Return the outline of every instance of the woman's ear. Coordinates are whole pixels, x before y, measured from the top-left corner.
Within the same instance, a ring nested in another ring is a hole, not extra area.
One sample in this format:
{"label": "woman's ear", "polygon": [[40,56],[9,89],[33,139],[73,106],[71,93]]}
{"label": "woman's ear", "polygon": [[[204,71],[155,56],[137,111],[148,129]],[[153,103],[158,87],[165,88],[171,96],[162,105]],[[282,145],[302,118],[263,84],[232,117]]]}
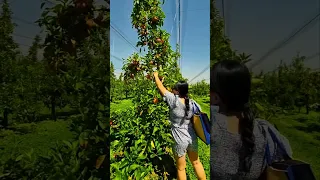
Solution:
{"label": "woman's ear", "polygon": [[215,92],[210,92],[210,104],[213,105],[218,105],[220,103],[220,99],[218,95],[219,94],[213,93]]}

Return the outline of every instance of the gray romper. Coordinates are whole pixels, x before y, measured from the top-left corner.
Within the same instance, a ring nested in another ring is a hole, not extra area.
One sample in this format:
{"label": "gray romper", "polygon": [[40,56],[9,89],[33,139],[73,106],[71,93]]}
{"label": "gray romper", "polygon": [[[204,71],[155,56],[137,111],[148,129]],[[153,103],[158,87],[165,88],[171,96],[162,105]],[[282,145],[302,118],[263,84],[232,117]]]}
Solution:
{"label": "gray romper", "polygon": [[169,119],[171,123],[171,129],[172,135],[175,141],[173,149],[175,154],[179,157],[181,157],[186,154],[187,150],[194,151],[192,152],[197,152],[198,148],[198,143],[196,134],[195,134],[191,120],[193,113],[192,108],[192,104],[191,99],[189,103],[190,109],[188,112],[188,116],[185,115],[186,108],[184,104],[179,100],[179,97],[168,91],[163,95],[165,100],[169,106]]}
{"label": "gray romper", "polygon": [[242,174],[238,173],[239,161],[239,150],[242,143],[240,134],[235,134],[228,132],[227,127],[227,123],[226,116],[212,111],[213,107],[211,107],[211,121],[212,122],[211,132],[210,153],[211,179],[228,180],[236,180],[240,179],[249,180],[254,180],[259,178],[261,174],[264,170],[266,166],[266,162],[264,159],[266,144],[268,142],[271,155],[272,155],[274,160],[278,160],[282,158],[280,151],[274,143],[269,133],[263,133],[262,128],[267,132],[269,128],[275,133],[277,137],[285,146],[286,150],[291,157],[292,155],[291,148],[287,139],[283,136],[267,121],[258,119],[254,120],[254,128],[253,132],[255,137],[255,151],[252,158],[252,164],[251,168],[250,173],[246,174]]}

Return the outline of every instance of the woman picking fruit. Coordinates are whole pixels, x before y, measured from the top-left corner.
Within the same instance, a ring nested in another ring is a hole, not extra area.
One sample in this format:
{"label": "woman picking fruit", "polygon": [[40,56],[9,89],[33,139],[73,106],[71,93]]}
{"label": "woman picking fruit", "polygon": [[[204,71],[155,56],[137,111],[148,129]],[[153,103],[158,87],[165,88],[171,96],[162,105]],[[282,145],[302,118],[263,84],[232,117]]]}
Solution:
{"label": "woman picking fruit", "polygon": [[170,92],[163,86],[163,84],[158,75],[158,71],[153,73],[156,85],[159,90],[161,94],[165,99],[168,105],[170,110],[170,114],[169,119],[171,123],[171,130],[173,138],[175,143],[173,148],[177,167],[177,174],[178,180],[187,180],[186,171],[186,161],[185,157],[186,153],[187,153],[190,160],[197,176],[199,180],[203,180],[207,178],[206,177],[204,169],[198,155],[198,146],[197,137],[194,131],[191,121],[193,114],[192,108],[192,103],[188,96],[188,84],[182,81],[176,84],[175,88],[177,95]]}

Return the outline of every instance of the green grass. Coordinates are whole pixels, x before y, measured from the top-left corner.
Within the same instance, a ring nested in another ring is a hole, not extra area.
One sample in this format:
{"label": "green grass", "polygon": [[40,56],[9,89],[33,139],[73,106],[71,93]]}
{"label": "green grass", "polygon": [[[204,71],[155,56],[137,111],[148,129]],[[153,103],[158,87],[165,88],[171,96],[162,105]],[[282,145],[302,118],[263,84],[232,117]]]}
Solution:
{"label": "green grass", "polygon": [[272,123],[276,124],[279,130],[283,135],[287,137],[290,142],[293,152],[293,156],[297,159],[306,162],[310,164],[316,177],[316,179],[320,179],[320,149],[319,151],[320,143],[320,113],[311,112],[309,115],[298,113],[290,115],[280,115],[270,120]]}
{"label": "green grass", "polygon": [[69,131],[68,126],[70,122],[63,120],[59,120],[55,121],[44,121],[37,123],[28,123],[12,126],[12,130],[0,130],[0,160],[6,160],[11,156],[15,157],[16,153],[23,153],[29,151],[33,148],[35,153],[39,155],[45,155],[49,151],[50,147],[54,147],[56,142],[60,142],[63,140],[68,140],[73,138],[73,134]]}
{"label": "green grass", "polygon": [[[9,119],[9,129],[4,130],[0,128],[0,161],[4,161],[11,157],[16,157],[17,153],[18,154],[24,153],[33,149],[36,154],[41,155],[45,155],[50,149],[50,148],[55,146],[57,142],[60,143],[64,140],[71,140],[74,136],[72,132],[70,132],[69,128],[70,121],[67,119],[73,112],[71,107],[67,106],[63,108],[57,108],[56,111],[59,120],[55,121],[50,120],[51,116],[51,110],[43,105],[40,111],[40,116],[44,116],[43,120],[35,123],[24,123],[18,124],[11,118],[15,115],[10,114]],[[61,118],[65,118],[64,120]]]}
{"label": "green grass", "polygon": [[111,103],[110,107],[110,111],[113,112],[121,110],[124,110],[129,107],[133,105],[131,100],[130,99],[126,99],[126,100],[117,101],[116,103]]}
{"label": "green grass", "polygon": [[[210,146],[209,146],[204,143],[199,139],[198,138],[199,148],[198,150],[199,154],[200,160],[202,163],[206,172],[207,178],[208,179],[210,179],[210,166],[209,162],[210,156]],[[132,104],[131,100],[123,100],[116,103],[111,103],[111,112],[118,110],[121,110],[130,107]],[[209,99],[208,97],[197,97],[199,98],[195,98],[196,102],[201,106],[203,112],[205,112],[209,115],[210,110]],[[193,168],[189,160],[187,160],[187,166],[186,170],[188,175],[190,179],[197,179],[194,172]]]}

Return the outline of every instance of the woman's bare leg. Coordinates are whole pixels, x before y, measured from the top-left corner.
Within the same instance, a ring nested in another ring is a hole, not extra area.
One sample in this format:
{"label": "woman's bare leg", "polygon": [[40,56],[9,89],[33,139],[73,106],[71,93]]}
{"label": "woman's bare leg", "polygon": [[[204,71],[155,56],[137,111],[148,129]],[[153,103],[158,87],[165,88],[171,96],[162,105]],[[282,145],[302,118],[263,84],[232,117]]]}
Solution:
{"label": "woman's bare leg", "polygon": [[206,176],[202,163],[201,163],[197,152],[192,151],[188,151],[188,155],[194,169],[196,175],[198,179],[199,180],[206,180]]}
{"label": "woman's bare leg", "polygon": [[177,169],[177,179],[180,180],[185,180],[187,179],[186,172],[186,162],[185,155],[181,157],[175,156]]}

